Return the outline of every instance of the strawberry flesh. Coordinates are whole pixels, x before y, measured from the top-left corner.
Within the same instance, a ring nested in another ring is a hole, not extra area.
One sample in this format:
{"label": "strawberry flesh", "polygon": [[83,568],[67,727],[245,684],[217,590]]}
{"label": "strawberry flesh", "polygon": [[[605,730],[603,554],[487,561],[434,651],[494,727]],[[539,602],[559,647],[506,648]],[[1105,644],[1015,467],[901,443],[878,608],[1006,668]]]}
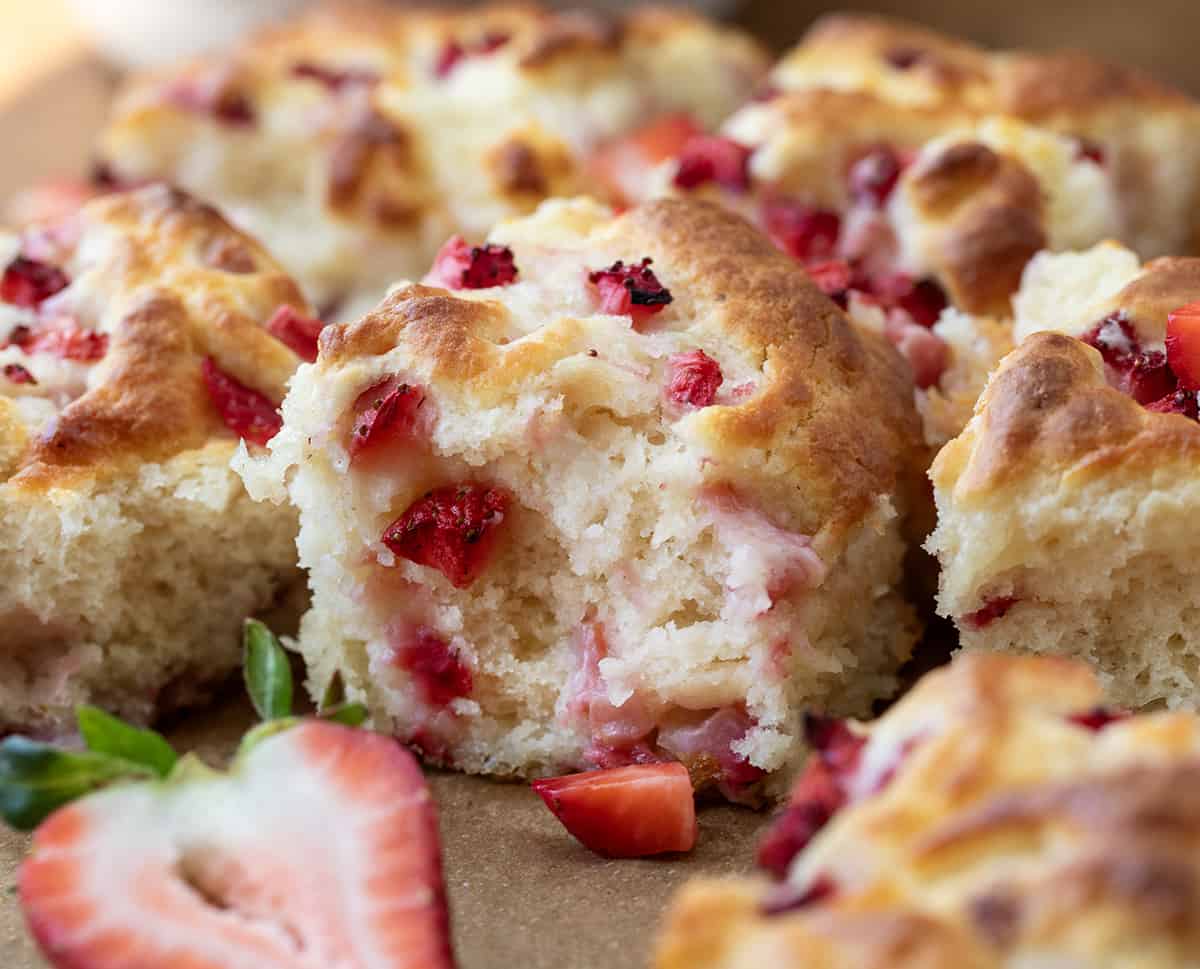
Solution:
{"label": "strawberry flesh", "polygon": [[241,756],[235,773],[204,772],[162,784],[126,784],[74,803],[51,816],[35,833],[32,851],[17,875],[19,897],[30,930],[50,963],[63,969],[225,969],[248,966],[294,969],[334,965],[348,969],[450,969],[454,966],[434,804],[415,759],[391,737],[323,722],[310,721],[263,739]]}
{"label": "strawberry flesh", "polygon": [[633,858],[665,853],[690,851],[696,842],[697,827],[692,786],[687,769],[680,763],[634,765],[534,781],[532,787],[567,830],[590,850],[609,858]]}
{"label": "strawberry flesh", "polygon": [[18,346],[30,354],[43,353],[53,355],[63,359],[89,363],[102,359],[107,352],[109,339],[107,334],[75,326],[69,319],[63,319],[37,334],[25,327],[17,327],[10,337],[9,345]]}
{"label": "strawberry flesh", "polygon": [[959,622],[962,627],[973,631],[983,629],[1007,614],[1011,608],[1019,602],[1019,598],[1012,595],[989,597],[980,608],[961,617]]}
{"label": "strawberry flesh", "polygon": [[1198,403],[1196,391],[1178,390],[1158,400],[1145,405],[1147,410],[1160,413],[1178,414],[1194,420],[1200,420],[1200,407]]}
{"label": "strawberry flesh", "polygon": [[855,270],[849,263],[842,260],[829,260],[810,264],[805,267],[805,271],[822,292],[843,309],[847,309],[850,289],[863,289],[858,283]]}
{"label": "strawberry flesh", "polygon": [[396,664],[411,674],[426,704],[443,709],[456,698],[469,696],[473,688],[473,677],[470,669],[445,640],[429,627],[418,627],[407,642],[400,646],[396,654]]}
{"label": "strawberry flesh", "polygon": [[353,405],[354,421],[348,448],[352,456],[377,449],[382,445],[411,440],[415,437],[419,415],[427,397],[420,387],[403,381],[398,377],[389,377],[360,394]]}
{"label": "strawberry flesh", "polygon": [[36,385],[37,381],[29,371],[24,366],[14,363],[3,366],[3,375],[9,381],[16,384]]}
{"label": "strawberry flesh", "polygon": [[876,207],[882,207],[895,189],[903,168],[899,155],[887,145],[869,149],[852,164],[847,175],[847,184],[853,200]]}
{"label": "strawberry flesh", "polygon": [[67,277],[58,267],[18,255],[5,269],[0,281],[0,300],[24,308],[35,308],[47,299],[63,289],[70,283]]}
{"label": "strawberry flesh", "polygon": [[1168,314],[1166,332],[1166,353],[1169,364],[1181,387],[1186,390],[1200,390],[1200,300],[1174,310]]}
{"label": "strawberry flesh", "polygon": [[440,79],[446,79],[465,58],[475,56],[485,56],[492,53],[509,42],[510,35],[496,32],[487,34],[474,44],[466,45],[453,40],[446,43],[440,51],[434,67],[434,75]]}
{"label": "strawberry flesh", "polygon": [[[1082,336],[1081,340],[1099,351],[1105,363],[1110,383],[1143,405],[1154,404],[1173,394],[1177,385],[1177,379],[1167,355],[1159,351],[1144,351],[1133,327],[1125,315],[1119,312],[1107,317]],[[1168,321],[1168,342],[1170,338],[1171,329]]]}
{"label": "strawberry flesh", "polygon": [[600,312],[613,315],[632,315],[638,321],[657,313],[674,300],[670,291],[664,287],[650,268],[651,258],[643,258],[639,264],[626,264],[619,260],[606,269],[590,272],[587,279],[596,289]]}
{"label": "strawberry flesh", "polygon": [[221,369],[209,356],[202,364],[203,378],[211,400],[225,425],[240,437],[249,442],[265,446],[281,429],[282,419],[275,404],[264,395],[246,386]]}
{"label": "strawberry flesh", "polygon": [[1112,723],[1128,719],[1132,715],[1127,711],[1112,709],[1100,706],[1081,713],[1073,714],[1067,717],[1067,721],[1095,732],[1099,731]]}
{"label": "strawberry flesh", "polygon": [[507,247],[490,244],[472,247],[460,236],[454,236],[445,243],[435,258],[430,279],[452,290],[489,288],[508,285],[516,281],[518,274],[512,250]]}
{"label": "strawberry flesh", "polygon": [[717,392],[724,379],[719,364],[701,350],[697,350],[672,355],[669,359],[670,377],[667,389],[667,398],[678,405],[699,408],[710,406],[715,400]]}
{"label": "strawberry flesh", "polygon": [[308,362],[316,361],[318,353],[318,337],[325,324],[321,320],[306,316],[288,305],[281,305],[267,322],[266,330]]}
{"label": "strawberry flesh", "polygon": [[764,204],[763,219],[765,230],[777,247],[802,263],[826,261],[832,258],[836,248],[841,229],[841,218],[833,211],[810,206],[792,199],[773,199]]}
{"label": "strawberry flesh", "polygon": [[714,183],[732,192],[743,193],[750,188],[749,163],[753,150],[731,139],[717,136],[700,135],[692,138],[685,144],[679,155],[673,182],[676,187],[687,190],[710,183]]}
{"label": "strawberry flesh", "polygon": [[394,553],[417,564],[438,569],[457,589],[469,586],[485,570],[509,504],[508,494],[499,488],[473,483],[441,486],[424,494],[384,531],[381,541]]}

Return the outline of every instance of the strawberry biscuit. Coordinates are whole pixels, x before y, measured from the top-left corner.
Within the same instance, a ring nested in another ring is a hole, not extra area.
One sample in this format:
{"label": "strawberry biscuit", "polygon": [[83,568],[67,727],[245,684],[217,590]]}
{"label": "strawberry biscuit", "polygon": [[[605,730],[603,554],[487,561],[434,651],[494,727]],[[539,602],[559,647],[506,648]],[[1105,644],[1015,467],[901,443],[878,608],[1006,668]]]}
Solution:
{"label": "strawberry biscuit", "polygon": [[268,458],[240,464],[252,493],[295,503],[303,520],[299,545],[314,597],[299,640],[315,695],[340,671],[350,696],[367,701],[378,724],[421,748],[430,759],[474,772],[526,776],[648,761],[683,760],[698,785],[716,784],[733,797],[797,763],[802,710],[861,711],[890,691],[918,630],[900,587],[907,529],[919,498],[919,429],[902,363],[882,341],[860,336],[791,262],[742,220],[706,203],[663,200],[616,217],[592,202],[549,202],[531,217],[501,225],[480,248],[451,240],[422,285],[402,284],[365,320],[326,331],[318,363],[298,374],[283,408],[285,425]]}
{"label": "strawberry biscuit", "polygon": [[54,732],[67,725],[80,702],[99,703],[136,720],[196,700],[238,666],[238,633],[244,615],[269,606],[295,575],[294,515],[251,502],[228,464],[240,435],[260,446],[278,427],[277,403],[302,354],[315,354],[316,330],[297,287],[260,246],[231,228],[212,209],[160,186],[94,201],[67,219],[8,240],[0,286],[0,572],[0,731]]}

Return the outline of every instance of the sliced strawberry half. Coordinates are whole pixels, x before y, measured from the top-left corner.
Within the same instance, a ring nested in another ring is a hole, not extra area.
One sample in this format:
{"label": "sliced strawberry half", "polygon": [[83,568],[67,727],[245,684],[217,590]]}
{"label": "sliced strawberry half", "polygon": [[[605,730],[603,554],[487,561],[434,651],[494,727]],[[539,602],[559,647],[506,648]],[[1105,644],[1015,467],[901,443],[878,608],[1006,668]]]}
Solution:
{"label": "sliced strawberry half", "polygon": [[264,395],[246,386],[221,369],[212,358],[205,358],[202,367],[203,378],[211,400],[226,426],[247,441],[260,445],[265,445],[281,430],[282,420],[275,404]]}
{"label": "sliced strawberry half", "polygon": [[532,787],[567,830],[590,850],[607,857],[618,858],[642,857],[661,853],[690,851],[696,842],[697,827],[692,786],[687,768],[679,763],[657,763],[615,768],[534,781]]}
{"label": "sliced strawberry half", "polygon": [[420,414],[427,397],[422,389],[393,375],[374,385],[358,396],[353,407],[354,420],[348,449],[352,456],[377,449],[386,444],[409,440],[415,437]]}
{"label": "sliced strawberry half", "polygon": [[20,899],[31,932],[49,961],[59,969],[227,969],[254,966],[288,969],[335,966],[351,969],[439,969],[453,966],[434,806],[414,758],[390,737],[328,723],[309,722],[261,741],[238,759],[228,776],[202,769],[179,772],[166,782],[115,787],[59,810],[35,833],[32,852],[17,877]]}
{"label": "sliced strawberry half", "polygon": [[1168,314],[1166,334],[1167,361],[1182,387],[1187,390],[1200,390],[1200,301],[1195,301]]}
{"label": "sliced strawberry half", "polygon": [[300,357],[309,362],[316,361],[318,354],[318,338],[325,324],[322,320],[307,316],[287,305],[281,305],[268,321],[265,328],[270,334],[290,348]]}

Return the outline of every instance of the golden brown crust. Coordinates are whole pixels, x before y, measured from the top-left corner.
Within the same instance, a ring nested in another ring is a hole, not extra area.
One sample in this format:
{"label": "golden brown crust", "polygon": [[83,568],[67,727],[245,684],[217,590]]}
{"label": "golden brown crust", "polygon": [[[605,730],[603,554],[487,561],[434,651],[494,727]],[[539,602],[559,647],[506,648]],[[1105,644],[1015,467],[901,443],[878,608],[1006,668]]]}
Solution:
{"label": "golden brown crust", "polygon": [[281,304],[308,310],[296,286],[259,244],[232,229],[213,209],[162,185],[92,201],[77,215],[78,244],[88,255],[71,287],[84,290],[79,299],[102,316],[95,328],[107,334],[108,348],[85,392],[68,404],[49,425],[33,436],[10,481],[24,488],[69,487],[74,481],[118,472],[202,446],[212,438],[229,437],[200,377],[202,360],[211,356],[221,369],[272,399],[281,400],[287,380],[299,361],[295,354],[261,327]]}
{"label": "golden brown crust", "polygon": [[[667,198],[632,209],[604,228],[603,234],[633,252],[654,253],[655,266],[664,267],[699,315],[709,316],[722,333],[762,366],[769,378],[748,401],[734,405],[705,408],[691,418],[692,433],[732,466],[757,467],[767,454],[769,488],[802,476],[810,489],[810,523],[836,533],[861,520],[880,495],[901,493],[914,506],[924,454],[907,371],[899,357],[878,339],[856,335],[842,314],[791,261],[742,219],[711,203]],[[484,404],[507,394],[550,364],[557,349],[543,340],[500,345],[508,311],[501,304],[464,300],[428,286],[411,286],[392,294],[376,312],[352,325],[325,330],[318,367],[334,367],[358,356],[383,354],[401,342],[429,366],[435,382],[445,379]]]}
{"label": "golden brown crust", "polygon": [[672,911],[658,955],[658,969],[743,969],[766,964],[781,967],[1011,967],[1033,964],[1180,967],[1193,964],[1200,949],[1200,870],[1195,861],[1200,832],[1200,722],[1189,714],[1154,714],[1090,726],[1076,719],[1102,701],[1097,681],[1084,666],[1060,660],[972,654],[927,677],[887,715],[861,731],[867,738],[856,768],[884,780],[851,780],[853,798],[807,848],[791,871],[792,895],[823,877],[825,895],[770,916],[764,906],[782,899],[781,889],[750,881],[700,883],[685,890]]}

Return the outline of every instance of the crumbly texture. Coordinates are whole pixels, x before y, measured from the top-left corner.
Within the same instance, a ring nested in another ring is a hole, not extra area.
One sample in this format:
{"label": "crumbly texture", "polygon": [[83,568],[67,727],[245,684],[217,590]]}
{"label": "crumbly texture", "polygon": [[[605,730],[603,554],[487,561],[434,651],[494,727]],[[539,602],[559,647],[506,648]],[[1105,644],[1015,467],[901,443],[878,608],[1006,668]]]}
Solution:
{"label": "crumbly texture", "polygon": [[[64,222],[30,231],[8,246],[64,272],[68,285],[35,308],[0,304],[0,501],[0,711],[0,729],[50,734],[69,728],[75,705],[86,701],[143,722],[163,710],[194,702],[238,666],[241,618],[273,605],[295,579],[294,513],[253,503],[228,465],[237,443],[210,399],[200,372],[205,357],[277,401],[298,359],[261,326],[280,305],[306,310],[298,288],[258,244],[233,230],[214,210],[161,186],[92,202]],[[71,359],[26,340],[64,327],[100,344],[94,359]]]}
{"label": "crumbly texture", "polygon": [[[939,522],[927,545],[942,565],[938,612],[956,619],[964,647],[1076,656],[1095,663],[1111,695],[1120,703],[1194,707],[1200,683],[1196,670],[1200,649],[1193,622],[1200,605],[1193,527],[1200,505],[1196,470],[1200,455],[1200,427],[1183,415],[1152,413],[1108,383],[1099,352],[1061,332],[1033,332],[1000,363],[964,432],[942,450],[931,469]],[[1127,251],[1105,246],[1090,253],[1040,258],[1018,300],[1023,326],[1056,325],[1078,337],[1109,315],[1122,312],[1145,349],[1162,349],[1167,313],[1200,297],[1200,259],[1160,259],[1140,269]],[[990,603],[1009,601],[999,614],[982,623],[975,616]],[[1052,289],[1047,274],[1062,283]]]}
{"label": "crumbly texture", "polygon": [[556,13],[530,5],[492,5],[459,11],[406,10],[384,5],[355,10],[331,7],[260,35],[228,55],[135,80],[119,100],[99,150],[111,173],[121,180],[168,179],[221,206],[235,222],[262,239],[301,281],[314,302],[348,321],[372,308],[392,281],[422,275],[443,239],[457,231],[477,240],[499,219],[532,211],[542,199],[600,189],[589,176],[589,157],[603,144],[664,114],[683,112],[712,127],[747,97],[766,71],[766,57],[746,36],[680,10],[639,8],[618,19],[582,12]]}
{"label": "crumbly texture", "polygon": [[[930,675],[879,721],[855,729],[865,740],[850,780],[850,799],[793,863],[784,887],[751,880],[699,881],[685,888],[669,912],[657,955],[657,969],[751,969],[759,966],[864,969],[1017,969],[1034,965],[1088,966],[1103,969],[1190,967],[1200,962],[1200,873],[1196,861],[1200,837],[1200,723],[1193,714],[1159,713],[1090,726],[1075,719],[1104,701],[1098,682],[1084,666],[1060,660],[975,654]],[[820,888],[806,903],[801,896],[815,885]]]}
{"label": "crumbly texture", "polygon": [[[883,342],[855,335],[844,317],[789,260],[742,220],[704,203],[663,200],[613,218],[606,209],[585,201],[545,203],[533,217],[500,225],[489,239],[512,249],[520,276],[508,287],[454,292],[404,283],[364,321],[325,332],[318,362],[299,371],[283,407],[285,426],[266,459],[238,463],[253,495],[294,502],[301,514],[300,550],[314,598],[298,639],[316,696],[339,671],[351,696],[366,700],[378,726],[418,743],[431,758],[470,771],[534,776],[640,756],[685,759],[701,785],[722,758],[783,776],[797,763],[799,718],[804,709],[861,710],[889,692],[919,630],[900,587],[910,517],[921,501],[919,429],[902,363]],[[379,542],[387,526],[429,488],[468,481],[499,487],[511,497],[487,564],[467,589],[455,589],[441,572],[392,553]],[[391,457],[366,462],[347,453],[350,412],[362,393],[390,375],[423,389],[427,436]],[[674,300],[645,322],[601,312],[586,271],[647,258]],[[470,674],[472,687],[446,704],[431,704],[401,659],[413,629],[432,630]],[[692,407],[668,398],[674,356],[700,350],[719,365],[724,379],[710,406]]]}

